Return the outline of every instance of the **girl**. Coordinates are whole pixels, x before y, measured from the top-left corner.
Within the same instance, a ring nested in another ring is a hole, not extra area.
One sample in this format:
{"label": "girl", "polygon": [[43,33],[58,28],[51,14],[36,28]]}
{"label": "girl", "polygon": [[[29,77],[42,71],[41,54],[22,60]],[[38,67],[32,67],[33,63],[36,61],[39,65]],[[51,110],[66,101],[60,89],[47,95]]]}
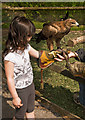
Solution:
{"label": "girl", "polygon": [[33,80],[33,74],[29,55],[30,55],[36,58],[39,58],[39,52],[32,48],[28,43],[31,39],[35,32],[35,27],[33,23],[31,21],[24,17],[16,16],[12,21],[10,25],[8,36],[8,38],[6,42],[6,47],[4,51],[4,60],[5,72],[6,74],[8,87],[13,99],[13,104],[15,107],[16,108],[15,119],[24,119],[24,115],[26,114],[26,118],[35,118],[34,115],[34,108],[35,94],[35,90]]}

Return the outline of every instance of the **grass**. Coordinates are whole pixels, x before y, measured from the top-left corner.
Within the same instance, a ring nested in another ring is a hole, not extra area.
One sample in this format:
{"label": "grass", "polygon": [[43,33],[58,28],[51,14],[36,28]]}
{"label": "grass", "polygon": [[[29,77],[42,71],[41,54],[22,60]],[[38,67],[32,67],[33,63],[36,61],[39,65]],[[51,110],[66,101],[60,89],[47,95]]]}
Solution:
{"label": "grass", "polygon": [[[20,12],[16,12],[16,11],[10,11],[9,13],[8,11],[4,11],[4,10],[2,11],[2,22],[3,24],[2,25],[3,28],[9,28],[10,22],[14,17],[19,15],[19,16],[24,16],[26,17],[33,20],[32,21],[34,24],[36,28],[36,29],[42,29],[43,25],[45,22],[42,22],[35,19],[34,21],[33,16],[30,15],[30,16],[29,16],[29,13],[26,14],[25,12],[21,11]],[[78,30],[85,30],[85,25],[80,25],[80,27],[73,27],[73,28],[71,28],[71,30],[76,30],[77,32]],[[44,17],[46,17],[45,15]],[[29,17],[30,17],[30,18]],[[43,18],[44,19],[44,18]],[[44,21],[44,20],[43,20]]]}
{"label": "grass", "polygon": [[35,25],[36,29],[42,29],[44,22],[42,22],[36,21],[38,22],[33,21],[34,25]]}
{"label": "grass", "polygon": [[[36,29],[42,29],[43,27],[44,22],[34,21],[33,20],[34,26],[35,24]],[[71,30],[79,31],[80,29],[81,31],[85,30],[85,25],[80,25],[80,27],[72,27]],[[2,27],[5,28],[9,28],[10,22],[5,22],[7,23],[3,23]]]}
{"label": "grass", "polygon": [[81,31],[85,30],[85,25],[80,25],[80,27],[72,27],[71,30],[78,30],[76,31],[81,30]]}

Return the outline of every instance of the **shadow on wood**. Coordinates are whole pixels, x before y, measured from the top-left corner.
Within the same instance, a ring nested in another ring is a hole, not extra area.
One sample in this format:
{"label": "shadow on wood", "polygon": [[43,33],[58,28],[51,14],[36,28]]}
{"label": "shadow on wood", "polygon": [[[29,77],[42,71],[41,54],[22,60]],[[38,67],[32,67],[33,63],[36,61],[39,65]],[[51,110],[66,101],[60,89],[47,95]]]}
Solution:
{"label": "shadow on wood", "polygon": [[69,70],[65,69],[65,68],[58,65],[51,65],[49,68],[54,71],[68,77],[81,83],[84,83],[85,85],[85,79],[80,77],[74,77]]}
{"label": "shadow on wood", "polygon": [[[55,112],[60,114],[60,115],[63,117],[59,119],[59,118],[53,119],[54,120],[58,119],[58,120],[83,120],[81,118],[71,113],[66,110],[55,104],[43,97],[39,96],[39,93],[38,95],[36,90],[36,100],[40,101],[41,104],[46,107],[50,110],[55,113]],[[47,119],[46,118],[46,120],[47,120]]]}

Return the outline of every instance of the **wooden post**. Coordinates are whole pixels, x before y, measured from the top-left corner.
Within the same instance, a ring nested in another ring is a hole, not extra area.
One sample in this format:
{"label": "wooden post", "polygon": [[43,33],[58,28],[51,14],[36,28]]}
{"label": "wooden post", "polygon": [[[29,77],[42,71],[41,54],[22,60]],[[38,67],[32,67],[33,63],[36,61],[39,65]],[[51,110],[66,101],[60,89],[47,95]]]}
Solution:
{"label": "wooden post", "polygon": [[43,77],[43,69],[41,69],[41,84],[40,89],[44,89]]}
{"label": "wooden post", "polygon": [[80,43],[84,43],[85,41],[85,36],[80,36],[82,37],[77,37],[76,39],[70,40],[68,42],[68,46],[72,47],[77,44]]}

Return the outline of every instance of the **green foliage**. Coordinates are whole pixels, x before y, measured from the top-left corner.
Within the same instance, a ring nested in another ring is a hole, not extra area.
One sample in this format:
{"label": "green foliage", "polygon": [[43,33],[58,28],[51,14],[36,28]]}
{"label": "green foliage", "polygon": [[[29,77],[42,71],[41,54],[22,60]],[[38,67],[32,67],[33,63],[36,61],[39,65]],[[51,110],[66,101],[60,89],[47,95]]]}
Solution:
{"label": "green foliage", "polygon": [[[48,22],[51,22],[60,20],[60,18],[62,18],[67,14],[65,13],[69,12],[69,18],[73,18],[74,19],[81,25],[85,25],[85,20],[84,22],[85,16],[85,10],[30,10],[20,11],[22,10],[18,11],[12,11],[4,10],[2,11],[3,21],[4,25],[6,21],[6,25],[8,21],[9,24],[10,22],[14,17],[18,15],[20,16],[24,16],[33,21],[34,22],[35,22],[37,28],[39,28],[39,26],[40,26],[41,29],[43,27],[41,26],[43,25],[39,25],[44,23]],[[40,24],[38,25],[37,23],[38,23]]]}
{"label": "green foliage", "polygon": [[[34,21],[45,22],[49,22],[57,20],[60,20],[60,18],[64,17],[67,12],[68,11],[69,13],[69,17],[76,19],[79,23],[80,24],[85,24],[85,20],[84,22],[85,16],[85,10],[27,10],[23,11],[25,10],[22,11],[25,12],[25,13],[24,15],[30,19]],[[3,6],[23,7],[66,7],[64,6],[72,7],[81,6],[85,6],[85,4],[84,4],[85,2],[7,2],[8,3],[3,3]],[[12,18],[11,15],[10,17]]]}
{"label": "green foliage", "polygon": [[14,8],[14,6],[19,7],[24,7],[22,6],[27,7],[63,7],[67,6],[70,7],[81,6],[85,6],[84,2],[6,2],[8,3],[4,3],[9,6],[13,6]]}
{"label": "green foliage", "polygon": [[83,30],[81,31],[85,30],[85,26],[84,25],[80,25],[80,27],[74,27],[70,29],[72,30],[76,30],[74,31],[78,30],[76,31],[81,30]]}

